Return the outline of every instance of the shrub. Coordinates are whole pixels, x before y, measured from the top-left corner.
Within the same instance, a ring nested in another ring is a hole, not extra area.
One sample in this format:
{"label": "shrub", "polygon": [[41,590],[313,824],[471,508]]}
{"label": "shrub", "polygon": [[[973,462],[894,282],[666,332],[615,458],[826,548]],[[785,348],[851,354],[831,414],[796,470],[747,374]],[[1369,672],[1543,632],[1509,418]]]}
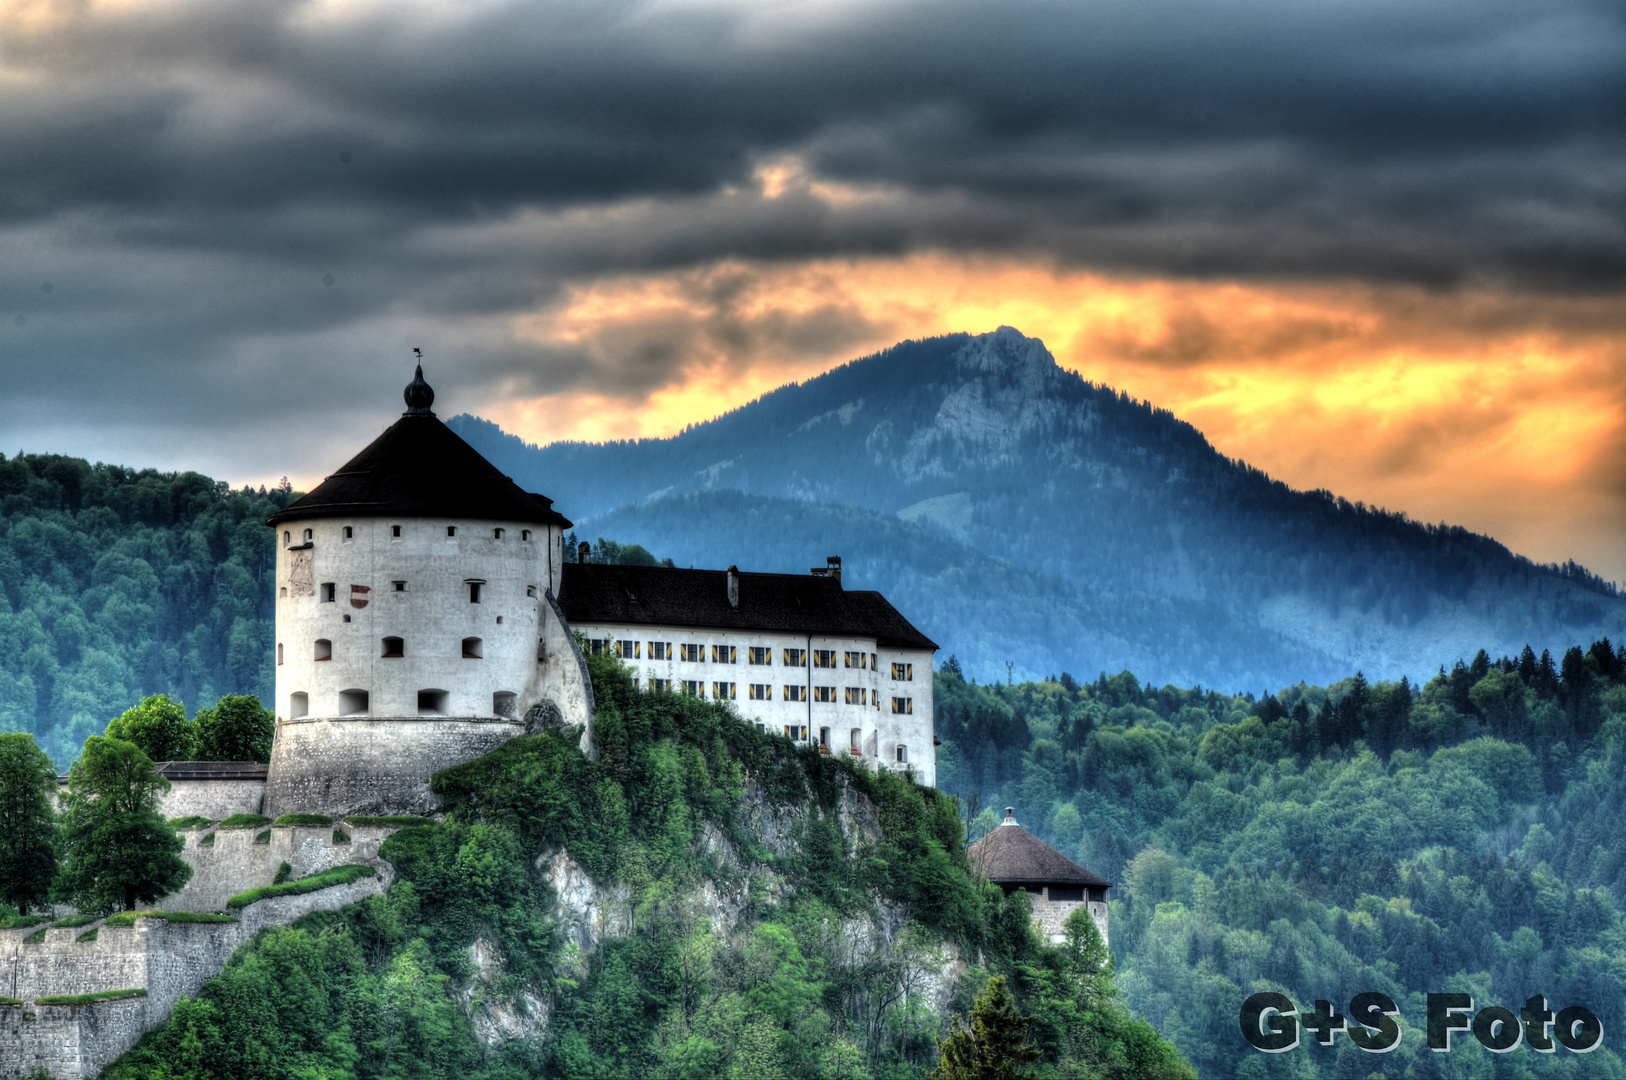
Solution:
{"label": "shrub", "polygon": [[372,866],[356,864],[337,867],[302,879],[250,889],[227,900],[227,907],[239,909],[262,900],[282,896],[297,895],[351,883],[362,878],[374,876],[376,872]]}
{"label": "shrub", "polygon": [[279,868],[274,877],[272,884],[277,885],[283,884],[292,878],[292,870],[291,865],[285,861],[280,864]]}
{"label": "shrub", "polygon": [[88,942],[98,940],[99,928],[92,928],[92,929],[80,935],[76,939],[77,942]]}
{"label": "shrub", "polygon": [[350,835],[338,829],[334,829],[332,835],[332,841],[336,844],[346,844],[350,842]]}
{"label": "shrub", "polygon": [[177,830],[184,830],[205,827],[211,824],[212,819],[195,815],[170,819],[167,825]]}
{"label": "shrub", "polygon": [[21,999],[0,996],[0,1005],[19,1005],[23,1004]]}
{"label": "shrub", "polygon": [[231,829],[244,828],[258,828],[272,824],[272,818],[263,815],[248,813],[239,813],[226,818],[218,824],[217,828]]}
{"label": "shrub", "polygon": [[213,830],[200,839],[199,846],[209,846],[214,844],[216,839],[216,833]]}
{"label": "shrub", "polygon": [[349,825],[360,827],[386,827],[401,828],[431,826],[436,823],[431,819],[412,815],[347,815],[342,820]]}
{"label": "shrub", "polygon": [[35,1000],[37,1005],[67,1005],[88,1004],[102,1001],[146,997],[148,992],[142,988],[115,990],[77,995],[61,995],[40,997]]}
{"label": "shrub", "polygon": [[269,844],[271,836],[271,831],[267,829],[255,835],[255,844]]}
{"label": "shrub", "polygon": [[277,826],[331,826],[332,818],[326,815],[311,813],[289,813],[278,817],[273,824]]}

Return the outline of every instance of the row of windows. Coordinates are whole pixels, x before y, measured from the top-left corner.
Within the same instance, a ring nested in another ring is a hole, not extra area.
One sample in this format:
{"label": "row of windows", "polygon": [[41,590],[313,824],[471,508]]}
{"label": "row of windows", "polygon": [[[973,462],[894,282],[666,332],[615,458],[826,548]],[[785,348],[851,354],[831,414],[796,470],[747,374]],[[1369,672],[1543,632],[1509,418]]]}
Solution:
{"label": "row of windows", "polygon": [[[669,660],[674,658],[671,642],[605,638],[588,640],[591,655],[614,655],[624,660],[642,659],[646,643],[650,660]],[[708,647],[702,643],[680,643],[676,658],[688,663],[707,663],[726,664],[738,664],[737,646],[715,644]],[[841,666],[849,669],[880,670],[875,652],[843,651]],[[756,666],[773,666],[773,647],[751,645],[747,650],[747,663]],[[783,648],[781,666],[800,668],[807,666],[808,654],[806,649]],[[835,669],[838,650],[819,649],[812,652],[814,669]],[[892,663],[891,668],[893,681],[913,681],[912,663]]]}
{"label": "row of windows", "polygon": [[[341,533],[342,539],[348,541],[354,539],[354,526],[344,526]],[[390,525],[392,539],[401,538],[403,534],[403,525]],[[531,529],[522,529],[520,538],[522,542],[531,542],[534,536]],[[302,534],[302,540],[306,543],[313,543],[313,529],[305,528]],[[493,531],[493,539],[500,540],[505,538],[507,530],[497,526]],[[446,534],[449,539],[458,536],[458,526],[446,526]],[[285,547],[292,546],[292,531],[284,530],[283,540]]]}
{"label": "row of windows", "polygon": [[[807,725],[787,724],[782,726],[783,733],[789,738],[795,741],[808,741],[808,729]],[[855,756],[862,756],[862,732],[860,728],[851,728],[848,752]],[[833,744],[831,728],[821,727],[819,731],[818,746],[827,753]],[[899,764],[907,764],[909,759],[907,745],[898,743],[893,750],[894,760]],[[757,726],[759,730],[766,730],[766,725],[759,722]]]}
{"label": "row of windows", "polygon": [[[471,604],[483,603],[485,579],[466,579],[463,583],[468,592],[468,597]],[[337,583],[333,582],[320,583],[319,592],[321,603],[332,603],[337,601]],[[351,585],[352,602],[354,603],[371,592],[371,586]],[[393,592],[402,593],[407,591],[408,582],[404,580],[395,580],[391,582]],[[537,597],[537,586],[526,586],[526,596],[532,598]],[[284,596],[288,595],[285,586],[280,593]],[[365,601],[359,601],[364,605]]]}
{"label": "row of windows", "polygon": [[[386,636],[381,639],[381,658],[404,658],[406,654],[404,639],[396,636]],[[461,657],[465,659],[483,659],[483,640],[478,637],[466,637],[461,640]],[[315,639],[313,646],[313,661],[327,661],[333,659],[333,648],[331,639]],[[276,647],[276,663],[282,665],[285,659],[284,644],[279,642]]]}
{"label": "row of windows", "polygon": [[[735,700],[737,696],[737,683],[713,680],[710,684],[710,696],[717,700]],[[842,687],[844,704],[864,707],[869,705],[871,696],[866,688],[858,687]],[[781,700],[789,702],[808,702],[808,687],[804,685],[781,685]],[[748,684],[748,699],[754,701],[772,701],[774,697],[772,684]],[[703,698],[707,696],[707,682],[703,680],[681,680],[680,685],[684,694]],[[814,686],[813,701],[819,703],[837,703],[836,686]],[[891,701],[891,712],[898,715],[913,715],[913,698],[893,697]],[[671,680],[651,678],[651,689],[662,690],[670,688]],[[881,708],[882,696],[877,693],[872,697],[875,709]]]}
{"label": "row of windows", "polygon": [[[446,690],[430,688],[417,691],[417,714],[421,716],[448,716],[450,694]],[[364,689],[346,689],[339,692],[339,716],[371,716],[370,692]],[[514,717],[517,711],[517,696],[514,692],[498,691],[492,695],[492,713],[499,716]],[[292,720],[309,716],[309,692],[295,691],[289,696],[289,715]]]}

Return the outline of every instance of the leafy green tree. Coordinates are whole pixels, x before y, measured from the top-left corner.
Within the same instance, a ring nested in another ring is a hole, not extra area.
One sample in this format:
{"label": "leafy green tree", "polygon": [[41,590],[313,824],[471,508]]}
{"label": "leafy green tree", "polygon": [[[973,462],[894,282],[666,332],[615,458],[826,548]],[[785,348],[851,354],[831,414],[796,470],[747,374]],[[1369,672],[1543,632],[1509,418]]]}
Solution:
{"label": "leafy green tree", "polygon": [[194,752],[198,761],[269,762],[275,727],[275,716],[262,706],[257,695],[225,695],[212,707],[199,710],[195,718],[196,740]]}
{"label": "leafy green tree", "polygon": [[0,900],[17,906],[19,912],[26,915],[30,907],[46,904],[56,868],[56,816],[51,802],[57,786],[55,767],[29,733],[0,733]]}
{"label": "leafy green tree", "polygon": [[948,1037],[940,1041],[941,1061],[932,1074],[933,1080],[1017,1080],[1033,1075],[1033,1067],[1041,1055],[1040,1050],[1029,1043],[1029,1030],[1034,1021],[1021,1015],[1004,976],[994,976],[977,996],[967,1026],[956,1020]]}
{"label": "leafy green tree", "polygon": [[156,773],[153,762],[137,745],[118,739],[94,736],[86,740],[82,757],[72,765],[63,819],[62,865],[52,891],[55,898],[86,912],[106,912],[118,907],[132,911],[138,903],[150,903],[185,885],[193,871],[179,855],[185,841],[167,825],[159,810],[159,796],[170,789],[169,782]]}
{"label": "leafy green tree", "polygon": [[107,737],[133,743],[153,762],[191,759],[196,741],[196,727],[186,716],[184,705],[165,694],[151,695],[109,723],[105,732]]}

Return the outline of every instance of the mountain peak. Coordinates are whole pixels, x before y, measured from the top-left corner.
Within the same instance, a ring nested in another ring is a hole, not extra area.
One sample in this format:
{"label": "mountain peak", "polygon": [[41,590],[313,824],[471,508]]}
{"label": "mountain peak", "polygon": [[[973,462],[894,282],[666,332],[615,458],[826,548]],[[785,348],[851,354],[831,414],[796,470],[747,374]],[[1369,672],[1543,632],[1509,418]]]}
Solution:
{"label": "mountain peak", "polygon": [[1027,390],[1038,392],[1062,372],[1041,339],[1028,337],[1014,327],[1002,326],[993,332],[971,336],[954,356],[956,366],[962,370],[983,374],[997,374]]}

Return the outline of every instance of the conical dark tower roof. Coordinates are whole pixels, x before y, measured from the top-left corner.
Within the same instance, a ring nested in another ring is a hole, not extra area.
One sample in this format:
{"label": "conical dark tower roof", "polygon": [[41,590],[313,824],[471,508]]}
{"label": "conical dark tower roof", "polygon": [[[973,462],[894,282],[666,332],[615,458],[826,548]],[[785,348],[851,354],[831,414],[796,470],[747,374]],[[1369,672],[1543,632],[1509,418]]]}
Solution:
{"label": "conical dark tower roof", "polygon": [[1005,821],[967,848],[967,860],[984,871],[990,881],[1000,885],[1057,884],[1111,887],[1111,882],[1071,860],[1029,832],[1016,821],[1013,808],[1007,807]]}
{"label": "conical dark tower roof", "polygon": [[571,522],[553,509],[551,499],[521,489],[437,418],[430,408],[435,395],[422,376],[421,365],[404,395],[409,408],[397,422],[311,492],[267,520],[268,524],[322,517],[422,517],[484,519],[571,527]]}

